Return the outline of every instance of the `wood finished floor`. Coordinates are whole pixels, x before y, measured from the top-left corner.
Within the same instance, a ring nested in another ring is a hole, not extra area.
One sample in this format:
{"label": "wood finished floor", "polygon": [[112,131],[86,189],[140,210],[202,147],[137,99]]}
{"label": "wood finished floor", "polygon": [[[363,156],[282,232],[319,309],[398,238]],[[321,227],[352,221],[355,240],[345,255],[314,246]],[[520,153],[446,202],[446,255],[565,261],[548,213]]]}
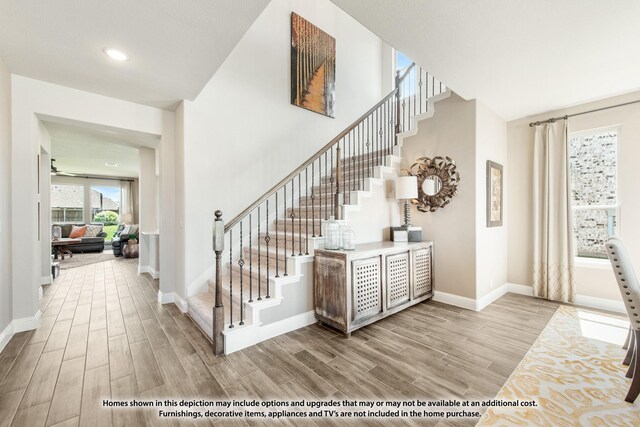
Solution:
{"label": "wood finished floor", "polygon": [[[46,291],[41,302],[42,324],[38,330],[16,334],[0,355],[0,426],[27,426],[192,425],[190,420],[157,420],[154,411],[102,409],[102,398],[178,398],[345,399],[437,399],[444,398],[485,399],[494,397],[556,310],[558,304],[528,297],[507,294],[481,312],[473,312],[434,302],[423,303],[355,332],[351,339],[315,325],[292,332],[224,357],[212,357],[209,343],[190,319],[173,304],[163,306],[157,303],[157,282],[145,275],[138,275],[135,263],[120,259],[64,271]],[[413,421],[296,419],[292,421],[281,421],[279,425],[335,426],[340,425],[474,425],[476,420],[417,420]],[[263,420],[201,420],[198,425],[268,425]]]}

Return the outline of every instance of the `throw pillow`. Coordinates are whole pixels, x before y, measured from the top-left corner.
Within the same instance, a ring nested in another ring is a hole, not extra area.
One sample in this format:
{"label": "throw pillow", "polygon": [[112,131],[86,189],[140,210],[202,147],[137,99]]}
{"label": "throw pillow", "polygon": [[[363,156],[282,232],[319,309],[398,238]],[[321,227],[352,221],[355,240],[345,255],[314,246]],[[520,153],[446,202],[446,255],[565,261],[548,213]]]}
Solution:
{"label": "throw pillow", "polygon": [[87,226],[85,226],[79,227],[74,225],[72,228],[69,238],[73,238],[72,239],[84,237],[87,230]]}
{"label": "throw pillow", "polygon": [[85,237],[95,237],[102,232],[103,226],[101,225],[88,225],[86,230]]}

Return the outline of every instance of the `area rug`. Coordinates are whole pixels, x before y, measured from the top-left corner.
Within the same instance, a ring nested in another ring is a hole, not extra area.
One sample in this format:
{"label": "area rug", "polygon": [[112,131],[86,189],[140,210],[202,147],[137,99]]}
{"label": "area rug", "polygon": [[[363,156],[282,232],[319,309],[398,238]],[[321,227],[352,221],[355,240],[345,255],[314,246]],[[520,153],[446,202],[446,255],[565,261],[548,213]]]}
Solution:
{"label": "area rug", "polygon": [[631,382],[625,377],[626,369],[622,364],[625,353],[621,346],[626,336],[629,324],[626,318],[563,305],[557,311],[529,351],[495,398],[504,401],[537,401],[537,407],[493,407],[488,409],[478,422],[477,426],[640,426],[640,397],[633,405],[624,401]]}
{"label": "area rug", "polygon": [[112,252],[102,252],[100,253],[82,253],[74,254],[73,257],[65,256],[64,260],[59,259],[56,261],[60,262],[60,270],[66,270],[71,268],[75,268],[92,264],[101,262],[110,261],[116,259]]}

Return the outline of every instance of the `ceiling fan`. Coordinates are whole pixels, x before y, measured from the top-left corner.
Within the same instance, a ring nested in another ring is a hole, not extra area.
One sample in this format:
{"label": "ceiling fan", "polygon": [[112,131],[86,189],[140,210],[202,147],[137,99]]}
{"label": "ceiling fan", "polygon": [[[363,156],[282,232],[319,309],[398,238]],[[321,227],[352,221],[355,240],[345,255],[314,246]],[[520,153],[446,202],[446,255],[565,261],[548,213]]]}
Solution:
{"label": "ceiling fan", "polygon": [[79,176],[73,173],[59,171],[57,167],[54,165],[55,159],[51,159],[51,175],[58,176],[65,176],[74,177]]}

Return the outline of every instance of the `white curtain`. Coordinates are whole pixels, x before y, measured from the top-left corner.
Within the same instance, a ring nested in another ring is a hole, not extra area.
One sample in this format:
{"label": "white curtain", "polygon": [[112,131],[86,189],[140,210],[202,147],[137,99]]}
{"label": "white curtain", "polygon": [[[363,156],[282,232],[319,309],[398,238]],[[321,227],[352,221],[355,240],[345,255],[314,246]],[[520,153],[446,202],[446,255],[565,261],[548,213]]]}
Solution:
{"label": "white curtain", "polygon": [[135,216],[133,211],[134,209],[132,185],[131,181],[121,181],[120,187],[121,191],[121,210],[120,212],[121,216],[126,214],[131,215],[132,221]]}
{"label": "white curtain", "polygon": [[562,302],[572,302],[575,295],[571,200],[568,154],[567,121],[537,126],[535,136],[533,181],[534,179],[534,272],[533,291],[535,296]]}

